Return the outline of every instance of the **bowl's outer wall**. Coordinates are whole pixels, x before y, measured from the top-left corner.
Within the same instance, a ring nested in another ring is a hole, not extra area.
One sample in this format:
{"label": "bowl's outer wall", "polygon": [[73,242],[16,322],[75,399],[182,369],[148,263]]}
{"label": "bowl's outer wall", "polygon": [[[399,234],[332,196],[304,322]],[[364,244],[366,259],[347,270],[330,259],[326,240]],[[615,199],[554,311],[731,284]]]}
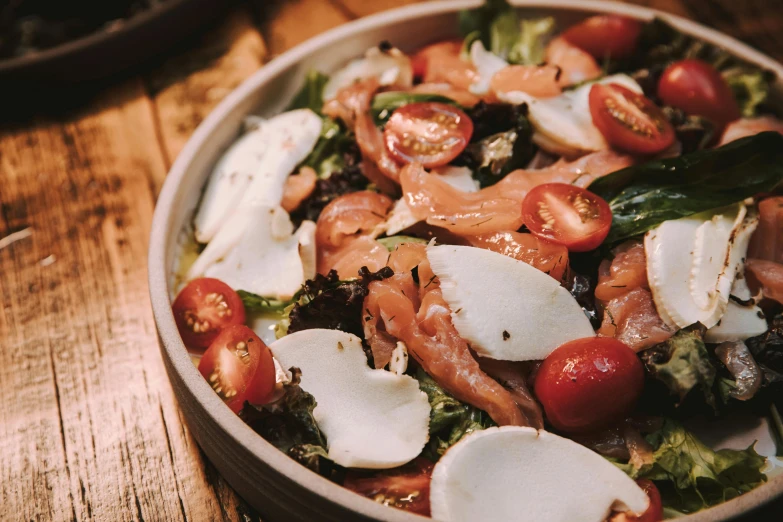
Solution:
{"label": "bowl's outer wall", "polygon": [[[258,436],[221,403],[194,367],[177,332],[170,309],[169,285],[183,229],[190,220],[207,178],[217,158],[240,132],[243,118],[249,114],[272,115],[282,110],[299,87],[307,71],[314,69],[329,72],[382,40],[388,40],[406,51],[452,35],[456,32],[456,10],[476,1],[422,3],[360,20],[321,35],[289,52],[264,67],[224,100],[197,130],[173,166],[161,193],[155,215],[150,246],[150,285],[153,308],[164,362],[185,419],[196,440],[230,485],[269,521],[314,521],[345,522],[378,520],[414,522],[423,518],[400,511],[386,508],[332,484],[294,462]],[[555,16],[561,28],[595,11],[617,11],[650,19],[653,12],[619,4],[574,1],[534,2],[524,10],[525,17],[546,14]],[[780,494],[783,489],[783,477],[735,500],[684,519],[690,522],[726,520]],[[783,77],[781,66],[731,39],[680,20],[678,25],[733,50],[739,55],[775,70],[779,78]]]}

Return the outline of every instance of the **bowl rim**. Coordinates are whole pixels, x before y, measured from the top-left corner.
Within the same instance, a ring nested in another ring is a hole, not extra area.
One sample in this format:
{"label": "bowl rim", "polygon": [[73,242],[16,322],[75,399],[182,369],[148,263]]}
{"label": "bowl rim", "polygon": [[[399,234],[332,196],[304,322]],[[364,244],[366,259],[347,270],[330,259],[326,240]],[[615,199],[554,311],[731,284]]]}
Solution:
{"label": "bowl rim", "polygon": [[[148,259],[148,279],[153,314],[161,345],[174,369],[214,422],[220,426],[233,441],[302,487],[322,497],[328,498],[342,507],[373,519],[406,522],[428,520],[423,517],[384,506],[354,493],[311,471],[288,457],[258,435],[221,402],[194,366],[178,333],[171,309],[169,286],[170,267],[166,265],[166,253],[173,206],[182,183],[188,176],[193,158],[225,116],[262,86],[315,51],[338,41],[349,39],[358,33],[427,15],[445,14],[483,4],[481,0],[438,0],[387,10],[340,25],[303,42],[270,61],[247,79],[221,101],[196,129],[171,167],[157,200],[152,223]],[[734,38],[690,20],[654,9],[604,0],[510,0],[514,7],[619,14],[645,20],[660,17],[684,32],[727,49],[731,53],[775,72],[778,78],[783,79],[783,65]],[[783,475],[741,496],[683,518],[689,522],[709,522],[729,519],[758,507],[783,494]]]}

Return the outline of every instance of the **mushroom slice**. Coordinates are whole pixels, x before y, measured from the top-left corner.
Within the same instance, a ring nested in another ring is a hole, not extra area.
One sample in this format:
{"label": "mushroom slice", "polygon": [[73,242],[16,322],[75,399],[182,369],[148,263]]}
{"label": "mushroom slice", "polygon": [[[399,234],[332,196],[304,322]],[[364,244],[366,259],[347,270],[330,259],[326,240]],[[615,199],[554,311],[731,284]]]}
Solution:
{"label": "mushroom slice", "polygon": [[312,414],[327,440],[328,457],[341,466],[374,469],[388,469],[407,463],[420,453],[428,439],[430,407],[426,394],[419,389],[418,382],[411,377],[369,367],[360,339],[354,335],[335,330],[311,329],[290,334],[272,343],[269,349],[284,368],[298,367],[302,372],[300,386],[315,397],[317,404]]}
{"label": "mushroom slice", "polygon": [[575,442],[535,428],[505,426],[472,433],[448,450],[435,466],[432,477],[430,497],[432,517],[441,522],[466,522],[480,520],[484,522],[560,522],[564,521],[599,522],[605,521],[613,510],[641,514],[649,508],[649,498],[637,484],[618,468],[598,454]]}
{"label": "mushroom slice", "polygon": [[542,360],[557,347],[568,341],[595,335],[590,323],[580,306],[570,293],[550,276],[528,264],[505,255],[476,247],[444,245],[427,247],[427,255],[434,273],[438,276],[443,296],[451,308],[453,323],[460,335],[469,342],[479,356],[508,361]]}

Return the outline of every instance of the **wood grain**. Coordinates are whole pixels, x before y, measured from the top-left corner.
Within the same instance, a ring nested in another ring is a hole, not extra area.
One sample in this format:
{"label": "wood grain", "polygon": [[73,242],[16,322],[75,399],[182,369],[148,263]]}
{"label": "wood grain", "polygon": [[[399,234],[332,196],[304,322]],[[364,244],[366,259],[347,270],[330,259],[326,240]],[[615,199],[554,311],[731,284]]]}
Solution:
{"label": "wood grain", "polygon": [[[354,18],[412,2],[408,0],[259,0],[235,9],[209,33],[195,39],[147,73],[105,90],[98,98],[67,114],[49,115],[23,125],[0,123],[0,361],[0,520],[193,521],[251,521],[260,519],[236,496],[204,458],[182,422],[161,362],[148,300],[145,263],[149,228],[155,198],[168,168],[196,126],[226,94],[270,58],[323,31]],[[745,40],[777,58],[783,58],[783,15],[772,0],[635,0],[639,4],[698,19]],[[15,243],[2,240],[19,230],[27,230]]]}

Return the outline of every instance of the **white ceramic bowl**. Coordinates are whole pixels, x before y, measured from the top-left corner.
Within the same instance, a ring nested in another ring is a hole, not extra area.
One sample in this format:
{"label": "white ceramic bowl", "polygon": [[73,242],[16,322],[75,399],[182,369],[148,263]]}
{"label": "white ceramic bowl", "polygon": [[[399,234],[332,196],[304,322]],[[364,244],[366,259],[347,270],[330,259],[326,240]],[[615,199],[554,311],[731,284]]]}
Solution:
{"label": "white ceramic bowl", "polygon": [[[383,40],[389,40],[404,50],[412,50],[425,44],[457,34],[457,11],[480,4],[475,0],[424,3],[385,12],[346,24],[318,36],[294,48],[263,67],[227,97],[200,125],[175,162],[166,180],[158,200],[152,227],[149,258],[149,280],[152,304],[163,357],[170,380],[189,428],[207,456],[236,491],[260,512],[266,521],[329,521],[338,522],[376,520],[411,522],[424,518],[380,505],[332,483],[293,461],[255,433],[224,405],[195,368],[178,334],[170,306],[171,285],[183,231],[191,219],[202,189],[217,158],[239,134],[243,119],[247,114],[273,115],[281,111],[300,87],[307,71],[313,69],[330,72]],[[618,13],[645,20],[660,16],[687,33],[725,48],[740,57],[774,71],[778,76],[777,97],[781,101],[783,66],[736,40],[692,22],[652,10],[612,2],[569,0],[516,0],[524,16],[553,15],[562,28],[596,12]],[[730,519],[783,494],[783,477],[779,476],[748,494],[716,507],[685,518],[688,522],[704,522]]]}

